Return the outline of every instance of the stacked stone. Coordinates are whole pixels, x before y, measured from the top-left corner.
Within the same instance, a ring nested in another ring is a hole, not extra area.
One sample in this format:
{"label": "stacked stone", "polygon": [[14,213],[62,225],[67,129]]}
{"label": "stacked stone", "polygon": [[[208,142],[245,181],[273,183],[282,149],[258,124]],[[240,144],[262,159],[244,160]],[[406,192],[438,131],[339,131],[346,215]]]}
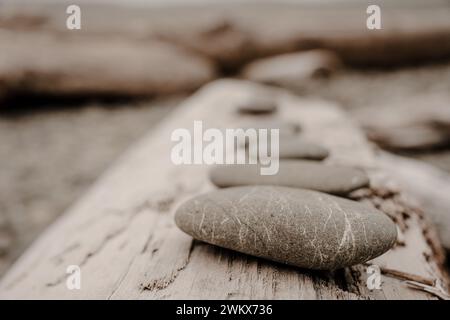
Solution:
{"label": "stacked stone", "polygon": [[[366,262],[386,252],[395,244],[397,237],[396,226],[386,214],[369,205],[351,200],[346,198],[351,192],[369,185],[369,178],[363,170],[351,167],[331,165],[321,162],[329,156],[329,151],[325,147],[313,143],[302,138],[299,126],[288,122],[267,121],[267,116],[277,112],[277,104],[267,96],[259,96],[254,100],[248,101],[238,106],[237,111],[241,114],[259,116],[264,115],[264,121],[258,121],[248,126],[255,128],[279,129],[279,171],[274,175],[260,175],[260,164],[222,165],[212,168],[210,172],[210,181],[220,189],[192,198],[180,206],[175,215],[175,222],[179,228],[194,238],[214,245],[259,257],[307,269],[332,270]],[[248,148],[248,144],[240,147]]]}

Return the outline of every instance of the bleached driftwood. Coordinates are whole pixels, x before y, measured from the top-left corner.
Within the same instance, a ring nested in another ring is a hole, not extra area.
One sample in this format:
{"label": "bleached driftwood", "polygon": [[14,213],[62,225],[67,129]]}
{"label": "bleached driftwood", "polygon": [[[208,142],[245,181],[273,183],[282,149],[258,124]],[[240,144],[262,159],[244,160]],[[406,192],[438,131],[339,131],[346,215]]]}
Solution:
{"label": "bleached driftwood", "polygon": [[446,250],[450,250],[450,175],[446,172],[438,169],[427,163],[391,154],[381,151],[377,158],[384,170],[393,176],[396,181],[401,185],[402,189],[408,192],[418,203],[422,207],[426,210],[427,215],[435,225],[442,244]]}
{"label": "bleached driftwood", "polygon": [[[367,169],[373,182],[371,188],[359,191],[352,197],[373,203],[391,216],[398,224],[400,231],[399,244],[392,250],[371,262],[390,272],[383,276],[381,289],[370,291],[366,285],[366,264],[332,272],[314,272],[274,263],[194,241],[174,225],[173,214],[178,204],[192,196],[214,188],[207,179],[208,165],[175,166],[170,159],[172,144],[170,138],[174,129],[183,128],[192,129],[194,120],[204,120],[204,127],[238,127],[255,119],[250,116],[239,115],[234,109],[236,103],[252,94],[255,84],[228,80],[222,80],[209,85],[182,104],[173,115],[141,140],[108,171],[92,188],[89,192],[43,234],[13,266],[0,283],[0,298],[75,299],[157,299],[196,298],[303,299],[431,299],[436,297],[422,290],[413,289],[404,284],[405,280],[421,281],[426,285],[438,283],[445,286],[447,280],[442,268],[443,257],[440,245],[434,239],[433,229],[423,220],[419,211],[409,206],[379,169],[372,148],[349,118],[337,106],[325,102],[301,99],[283,91],[276,91],[280,109],[276,117],[297,121],[302,125],[304,136],[328,146],[331,151],[330,162],[354,165]],[[81,269],[81,290],[68,290],[66,286],[66,267],[77,264]]]}

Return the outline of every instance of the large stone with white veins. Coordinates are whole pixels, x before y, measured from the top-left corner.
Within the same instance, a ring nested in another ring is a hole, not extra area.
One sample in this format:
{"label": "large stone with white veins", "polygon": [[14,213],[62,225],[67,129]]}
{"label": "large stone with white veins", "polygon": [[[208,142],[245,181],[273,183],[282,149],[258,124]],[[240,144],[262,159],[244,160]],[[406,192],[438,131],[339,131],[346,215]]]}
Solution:
{"label": "large stone with white veins", "polygon": [[176,212],[175,221],[179,228],[196,239],[209,243],[248,254],[303,268],[327,270],[331,270],[366,262],[384,253],[394,245],[397,235],[395,224],[383,213],[365,204],[309,190],[269,186],[248,186],[219,190],[195,197],[181,205]]}
{"label": "large stone with white veins", "polygon": [[261,175],[261,164],[246,164],[220,165],[211,169],[210,174],[210,179],[212,183],[219,187],[228,187],[248,185],[274,185],[309,189],[339,195],[344,195],[359,188],[369,185],[369,178],[363,171],[355,168],[322,164],[313,161],[299,160],[279,160],[279,172],[274,175]]}

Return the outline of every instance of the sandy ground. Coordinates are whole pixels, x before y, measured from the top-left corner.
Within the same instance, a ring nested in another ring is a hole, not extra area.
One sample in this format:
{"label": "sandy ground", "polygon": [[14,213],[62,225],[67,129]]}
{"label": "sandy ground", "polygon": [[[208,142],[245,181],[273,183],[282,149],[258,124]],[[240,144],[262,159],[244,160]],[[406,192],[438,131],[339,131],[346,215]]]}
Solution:
{"label": "sandy ground", "polygon": [[[133,142],[149,130],[178,104],[182,98],[178,97],[149,102],[144,101],[113,104],[85,103],[68,108],[64,103],[54,105],[51,109],[45,108],[17,115],[0,115],[0,156],[1,160],[0,173],[0,275],[37,236],[61,213],[83,194],[96,178]],[[365,73],[354,71],[343,72],[327,80],[315,81],[295,91],[303,95],[319,96],[339,102],[345,108],[349,110],[363,106],[375,106],[392,102],[407,96],[439,95],[443,99],[450,102],[450,65],[427,67],[390,72]],[[450,149],[413,155],[450,172]]]}

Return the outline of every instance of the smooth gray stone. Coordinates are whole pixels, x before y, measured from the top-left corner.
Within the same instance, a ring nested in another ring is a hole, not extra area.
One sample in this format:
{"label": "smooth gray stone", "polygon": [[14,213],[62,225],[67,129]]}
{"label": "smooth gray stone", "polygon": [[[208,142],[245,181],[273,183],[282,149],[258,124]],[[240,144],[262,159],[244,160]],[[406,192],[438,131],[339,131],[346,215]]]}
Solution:
{"label": "smooth gray stone", "polygon": [[369,178],[363,171],[355,168],[349,167],[328,165],[306,160],[279,160],[279,172],[274,175],[261,175],[260,164],[245,164],[221,165],[214,167],[210,170],[210,179],[213,184],[221,188],[246,185],[274,185],[309,189],[339,195],[344,195],[359,188],[369,185]]}
{"label": "smooth gray stone", "polygon": [[299,124],[293,122],[278,120],[263,120],[261,121],[255,122],[251,124],[243,126],[244,130],[251,128],[258,130],[261,129],[268,129],[269,131],[272,129],[279,129],[279,135],[280,139],[283,138],[289,138],[297,135],[301,132],[301,128]]}
{"label": "smooth gray stone", "polygon": [[[288,137],[281,137],[279,143],[279,159],[293,159],[316,160],[322,160],[328,157],[329,153],[325,147],[307,141],[297,136],[292,136]],[[268,150],[271,150],[271,145],[269,142]],[[248,142],[246,147],[248,150]]]}
{"label": "smooth gray stone", "polygon": [[321,146],[295,137],[280,139],[279,151],[279,155],[280,159],[297,159],[318,160],[322,160],[328,157],[329,153],[327,149]]}
{"label": "smooth gray stone", "polygon": [[365,262],[383,254],[393,246],[397,237],[396,226],[385,214],[365,204],[309,190],[269,186],[246,186],[219,190],[198,196],[182,204],[175,213],[175,222],[179,228],[196,239],[225,248],[295,266],[310,269],[332,270]]}

